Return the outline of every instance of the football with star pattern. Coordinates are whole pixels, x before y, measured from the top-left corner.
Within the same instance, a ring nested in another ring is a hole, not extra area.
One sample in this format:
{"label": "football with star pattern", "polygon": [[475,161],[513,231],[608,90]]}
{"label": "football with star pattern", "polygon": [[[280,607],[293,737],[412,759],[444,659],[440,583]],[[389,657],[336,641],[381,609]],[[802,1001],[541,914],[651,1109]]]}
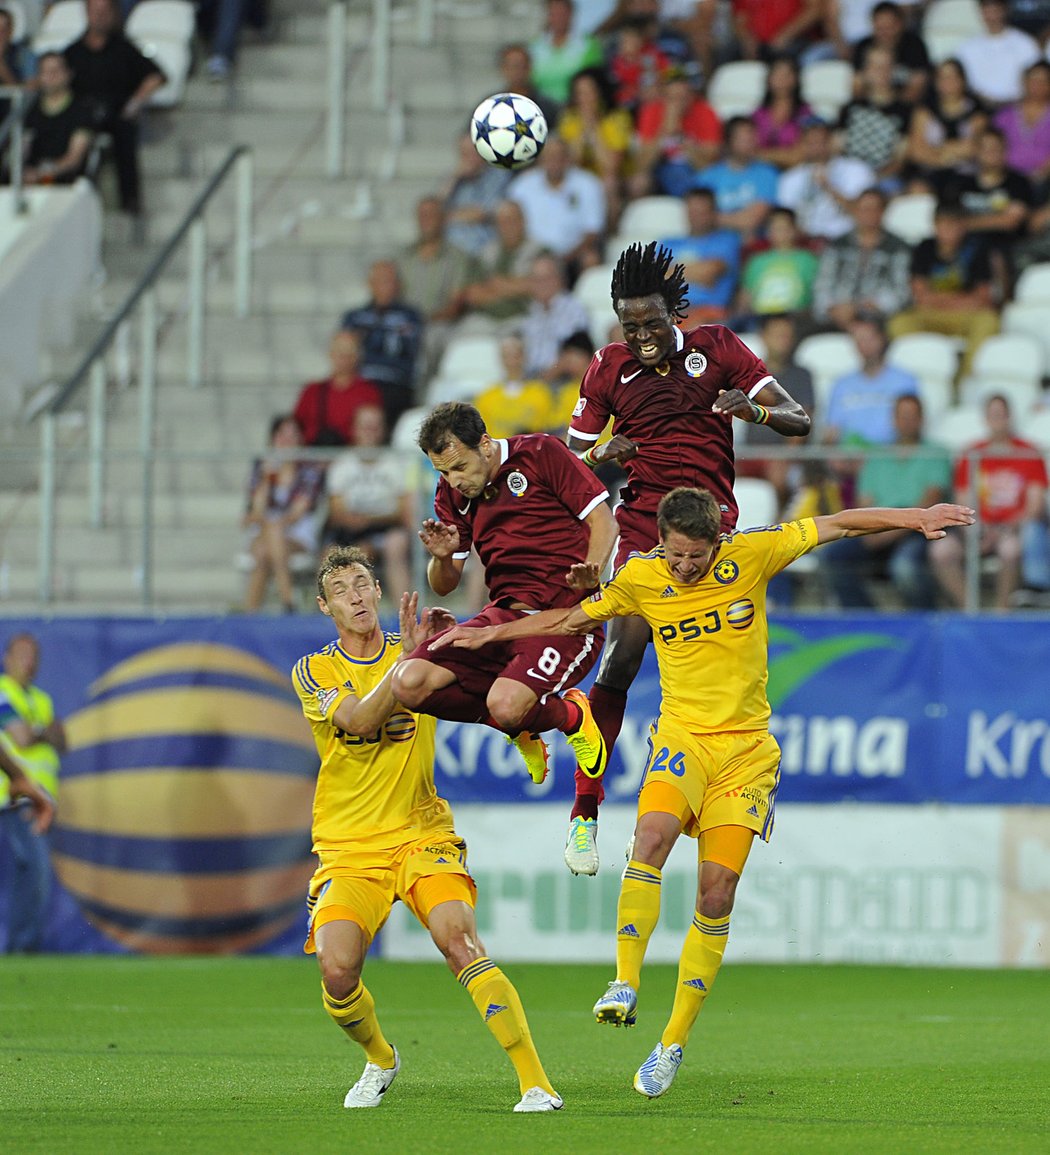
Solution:
{"label": "football with star pattern", "polygon": [[527,97],[514,93],[500,93],[483,100],[473,113],[470,128],[471,138],[478,153],[487,163],[513,170],[523,168],[534,161],[542,149],[547,136],[548,128],[543,113],[536,103]]}

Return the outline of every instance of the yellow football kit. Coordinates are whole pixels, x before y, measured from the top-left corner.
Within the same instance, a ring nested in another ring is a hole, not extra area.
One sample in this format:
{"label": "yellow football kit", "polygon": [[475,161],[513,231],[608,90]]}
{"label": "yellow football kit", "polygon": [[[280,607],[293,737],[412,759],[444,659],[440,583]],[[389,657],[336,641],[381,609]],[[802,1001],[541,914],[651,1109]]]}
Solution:
{"label": "yellow football kit", "polygon": [[743,825],[768,839],[773,826],[773,805],[779,772],[779,748],[768,731],[770,709],[766,693],[768,675],[766,586],[771,577],[818,544],[814,520],[804,520],[723,536],[709,573],[692,586],[676,582],[660,548],[631,557],[581,608],[598,622],[623,614],[641,615],[651,625],[660,673],[661,713],[651,729],[651,751],[643,783],[663,781],[685,797],[693,817],[685,832],[694,836],[719,825]]}
{"label": "yellow football kit", "polygon": [[310,933],[305,949],[312,950],[314,930],[329,920],[347,918],[360,924],[371,939],[381,927],[394,901],[400,897],[426,926],[428,911],[439,902],[454,898],[473,903],[474,888],[466,867],[466,845],[455,833],[450,806],[435,791],[433,772],[436,719],[398,708],[372,736],[347,735],[332,720],[338,707],[350,694],[362,699],[382,681],[401,653],[400,636],[386,633],[377,654],[366,658],[351,657],[335,642],[301,659],[293,669],[292,680],[313,733],[321,761],[313,808],[313,848],[320,862],[309,887]]}

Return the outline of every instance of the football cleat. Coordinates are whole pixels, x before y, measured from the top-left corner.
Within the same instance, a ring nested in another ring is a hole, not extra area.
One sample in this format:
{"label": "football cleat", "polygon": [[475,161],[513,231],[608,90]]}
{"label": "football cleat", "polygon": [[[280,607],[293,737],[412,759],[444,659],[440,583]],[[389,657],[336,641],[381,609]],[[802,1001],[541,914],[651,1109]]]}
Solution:
{"label": "football cleat", "polygon": [[513,738],[507,735],[507,740],[518,749],[522,756],[531,779],[534,783],[539,784],[545,780],[549,771],[549,758],[547,744],[539,734],[533,734],[523,731]]}
{"label": "football cleat", "polygon": [[521,1099],[513,1108],[514,1113],[527,1113],[548,1112],[562,1109],[564,1104],[562,1098],[545,1090],[538,1085],[525,1091]]}
{"label": "football cleat", "polygon": [[579,768],[589,778],[599,778],[604,772],[607,760],[607,750],[605,741],[593,716],[589,700],[582,690],[573,687],[564,694],[564,700],[574,702],[582,710],[582,718],[579,727],[574,733],[566,735],[566,740],[574,752]]}
{"label": "football cleat", "polygon": [[599,867],[599,859],[596,843],[597,819],[585,819],[578,815],[571,820],[565,845],[564,858],[569,870],[575,875],[596,875]]}
{"label": "football cleat", "polygon": [[386,1070],[371,1062],[366,1063],[362,1076],[348,1092],[344,1100],[344,1108],[369,1108],[381,1105],[384,1096],[400,1070],[400,1056],[394,1046],[394,1067]]}
{"label": "football cleat", "polygon": [[636,1073],[633,1084],[635,1089],[641,1094],[653,1099],[662,1096],[672,1085],[683,1059],[683,1048],[677,1044],[672,1044],[666,1047],[658,1043],[650,1055]]}
{"label": "football cleat", "polygon": [[617,1027],[621,1026],[630,1027],[636,1023],[637,993],[628,982],[615,980],[608,984],[607,990],[594,1005],[593,1012],[598,1023],[610,1023]]}

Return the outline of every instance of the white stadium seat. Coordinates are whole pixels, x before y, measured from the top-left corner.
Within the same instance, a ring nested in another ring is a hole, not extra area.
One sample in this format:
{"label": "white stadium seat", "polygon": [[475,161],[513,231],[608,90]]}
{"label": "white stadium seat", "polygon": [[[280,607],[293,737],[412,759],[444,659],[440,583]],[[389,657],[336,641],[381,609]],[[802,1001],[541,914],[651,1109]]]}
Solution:
{"label": "white stadium seat", "polygon": [[927,420],[951,404],[952,385],[958,370],[958,352],[956,340],[941,334],[920,332],[902,335],[891,342],[887,352],[887,362],[908,371],[919,380]]}
{"label": "white stadium seat", "polygon": [[468,392],[475,392],[495,383],[503,378],[504,372],[500,355],[500,343],[498,337],[479,335],[454,338],[450,340],[440,360],[437,377],[449,380],[457,380],[463,383]]}
{"label": "white stadium seat", "polygon": [[1025,421],[1029,412],[1041,399],[1042,391],[1038,383],[1032,379],[1027,381],[993,376],[970,377],[963,381],[960,388],[960,403],[964,405],[973,405],[982,410],[989,396],[1000,394],[1008,399],[1013,414],[1019,423]]}
{"label": "white stadium seat", "polygon": [[766,64],[758,61],[733,61],[721,65],[714,72],[708,85],[707,99],[722,120],[739,115],[749,116],[759,107],[765,94],[766,80],[768,68]]}
{"label": "white stadium seat", "polygon": [[1050,262],[1042,262],[1030,266],[1023,271],[1018,278],[1014,293],[1014,300],[1019,303],[1039,303],[1050,304]]}
{"label": "white stadium seat", "polygon": [[166,79],[165,84],[152,95],[149,101],[150,107],[165,108],[173,108],[181,103],[185,93],[187,80],[192,60],[190,47],[181,41],[170,39],[155,38],[136,42],[137,46],[144,56],[150,59],[164,72]]}
{"label": "white stadium seat", "polygon": [[984,32],[984,25],[981,18],[978,0],[935,0],[927,7],[922,26],[922,37],[932,60],[937,64],[954,55],[956,48],[964,41]]}
{"label": "white stadium seat", "polygon": [[20,43],[26,38],[28,23],[25,8],[21,0],[0,0],[0,8],[6,9],[10,16],[12,25],[11,43],[16,45]]}
{"label": "white stadium seat", "polygon": [[804,101],[810,105],[814,112],[822,118],[829,121],[837,120],[841,108],[852,98],[854,73],[852,66],[847,61],[833,60],[822,60],[806,65],[801,71],[801,94]]}
{"label": "white stadium seat", "polygon": [[1004,334],[1022,334],[1030,337],[1039,343],[1043,351],[1043,371],[1045,376],[1050,367],[1050,301],[1039,302],[1031,301],[1015,301],[1004,306],[1001,316],[1001,329]]}
{"label": "white stadium seat", "polygon": [[83,34],[86,28],[86,10],[83,0],[59,0],[47,12],[33,41],[33,50],[38,56],[47,51],[60,51],[66,48]]}
{"label": "white stadium seat", "polygon": [[933,217],[935,205],[935,199],[932,195],[923,193],[902,194],[893,198],[887,206],[883,221],[883,227],[889,232],[913,246],[922,240],[933,235]]}
{"label": "white stadium seat", "polygon": [[425,406],[417,406],[404,411],[396,423],[390,439],[392,447],[406,453],[418,451],[417,437],[421,426],[430,410]]}
{"label": "white stadium seat", "polygon": [[623,238],[645,242],[683,235],[689,232],[684,201],[676,196],[646,196],[630,202],[625,207],[618,226],[618,233]]}
{"label": "white stadium seat", "polygon": [[954,406],[942,414],[935,428],[927,432],[930,439],[956,453],[967,446],[986,437],[987,429],[983,413],[980,407],[973,405]]}
{"label": "white stadium seat", "polygon": [[861,362],[854,341],[845,333],[814,334],[805,338],[799,344],[795,353],[795,360],[810,372],[813,378],[815,398],[818,413],[825,413],[832,384],[837,378],[860,369]]}
{"label": "white stadium seat", "polygon": [[162,39],[181,41],[187,45],[191,45],[195,32],[195,18],[194,5],[188,0],[140,0],[131,11],[125,25],[125,35],[139,43],[141,40]]}
{"label": "white stadium seat", "polygon": [[1044,372],[1044,354],[1042,346],[1035,338],[1023,333],[1010,332],[990,336],[981,343],[973,359],[971,372],[967,380],[962,383],[965,390],[971,381],[980,382],[984,380],[1011,381],[1039,386]]}
{"label": "white stadium seat", "polygon": [[770,481],[760,478],[741,477],[736,479],[734,486],[734,494],[737,502],[739,513],[737,524],[739,529],[744,529],[773,524],[777,519],[778,503],[776,489]]}
{"label": "white stadium seat", "polygon": [[611,299],[611,282],[613,266],[602,265],[583,270],[573,288],[573,293],[587,308],[590,321],[589,332],[593,343],[597,348],[609,342],[609,327],[618,321]]}

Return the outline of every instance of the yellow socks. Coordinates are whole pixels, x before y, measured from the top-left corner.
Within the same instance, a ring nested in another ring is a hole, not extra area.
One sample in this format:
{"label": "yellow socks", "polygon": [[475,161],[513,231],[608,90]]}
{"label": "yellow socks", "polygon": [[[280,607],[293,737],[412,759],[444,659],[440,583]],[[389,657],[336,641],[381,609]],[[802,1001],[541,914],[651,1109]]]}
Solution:
{"label": "yellow socks", "polygon": [[714,982],[720,968],[728,938],[730,918],[708,919],[696,913],[686,937],[680,959],[675,998],[670,1018],[661,1038],[664,1047],[674,1043],[684,1046],[688,1039],[690,1031]]}
{"label": "yellow socks", "polygon": [[395,1062],[393,1049],[383,1035],[376,1016],[374,1000],[362,982],[344,1000],[331,997],[322,980],[322,1000],[326,1010],[335,1022],[351,1038],[362,1046],[369,1061],[385,1069],[391,1069]]}
{"label": "yellow socks", "polygon": [[515,988],[500,969],[489,958],[482,956],[462,970],[457,976],[457,981],[466,988],[486,1025],[510,1059],[518,1076],[521,1093],[537,1085],[551,1094],[555,1093],[548,1080],[532,1041],[523,1007]]}
{"label": "yellow socks", "polygon": [[659,915],[662,872],[654,867],[631,859],[626,869],[622,883],[617,909],[617,947],[616,951],[617,979],[629,983],[635,990],[639,989],[641,968],[649,941],[656,927]]}

